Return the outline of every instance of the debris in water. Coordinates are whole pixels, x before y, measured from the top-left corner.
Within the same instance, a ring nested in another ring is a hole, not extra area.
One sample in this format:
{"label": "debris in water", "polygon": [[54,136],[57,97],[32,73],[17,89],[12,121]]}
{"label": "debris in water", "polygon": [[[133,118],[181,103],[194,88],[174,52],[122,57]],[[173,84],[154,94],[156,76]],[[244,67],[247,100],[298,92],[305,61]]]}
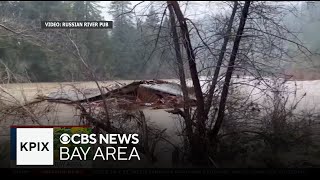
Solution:
{"label": "debris in water", "polygon": [[[50,93],[46,98],[46,100],[54,102],[69,103],[71,104],[76,103],[87,103],[88,106],[93,107],[102,107],[104,97],[107,104],[113,108],[127,109],[128,110],[137,109],[145,107],[151,107],[155,109],[182,108],[184,104],[183,95],[180,84],[174,83],[158,80],[152,80],[150,81],[139,81],[131,83],[127,85],[122,85],[122,87],[117,86],[113,86],[113,88],[104,88],[105,93],[102,96],[98,89],[92,89],[76,90],[78,89],[66,90],[68,91],[62,89],[58,91]],[[194,96],[190,96],[189,98],[191,102],[189,102],[190,106],[195,105],[195,100]]]}

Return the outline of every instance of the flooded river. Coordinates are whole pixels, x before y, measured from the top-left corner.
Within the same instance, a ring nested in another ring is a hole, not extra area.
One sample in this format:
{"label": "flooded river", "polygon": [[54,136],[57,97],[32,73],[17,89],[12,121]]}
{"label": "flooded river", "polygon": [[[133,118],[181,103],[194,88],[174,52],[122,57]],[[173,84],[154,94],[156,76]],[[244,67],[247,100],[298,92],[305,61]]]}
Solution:
{"label": "flooded river", "polygon": [[[15,84],[1,85],[2,90],[4,90],[8,93],[1,93],[2,97],[6,97],[9,103],[21,102],[22,103],[34,100],[37,96],[46,95],[60,88],[72,88],[72,86],[76,86],[78,88],[96,88],[95,82],[66,82],[64,83],[35,83]],[[295,97],[302,97],[306,93],[305,98],[301,101],[300,108],[319,109],[320,101],[320,80],[313,81],[297,81],[295,82],[291,81],[287,83],[288,89],[296,90]],[[157,125],[161,129],[167,129],[166,132],[171,141],[175,143],[179,142],[180,140],[176,133],[179,128],[179,123],[176,116],[173,115],[166,112],[162,109],[156,110],[145,109],[144,111],[146,118]],[[76,116],[77,113],[72,106],[64,104],[54,104],[56,112],[40,119],[41,124],[46,125],[79,125],[79,116]],[[9,137],[9,126],[15,123],[9,120],[11,119],[0,119],[0,137],[1,144],[7,144],[1,147],[1,151],[8,151]],[[260,90],[251,86],[246,85],[241,87],[241,91],[252,95],[253,99],[256,98],[258,102],[261,94],[259,94]],[[160,159],[158,164],[161,168],[161,164],[167,164],[171,159],[171,152],[168,151],[167,155]],[[241,80],[264,89],[263,84],[258,85],[254,84],[256,82],[243,79]],[[101,86],[108,86],[114,84],[114,81],[109,81],[105,82],[100,82]],[[0,156],[0,162],[8,161],[9,156]],[[133,81],[125,80],[121,80],[116,83],[127,84]],[[9,165],[5,163],[0,163],[3,166]],[[26,124],[34,124],[30,122],[26,122]],[[240,80],[236,80],[236,82],[240,82]],[[191,81],[187,84],[191,85]],[[168,148],[172,147],[168,144]],[[205,89],[205,84],[203,82],[204,87]],[[176,79],[171,81],[177,81]],[[291,97],[292,101],[294,97]]]}
{"label": "flooded river", "polygon": [[[8,104],[17,104],[17,102],[21,102],[22,104],[33,101],[38,96],[46,95],[59,89],[63,88],[64,90],[70,88],[71,90],[74,86],[79,89],[88,89],[97,87],[94,82],[68,82],[64,83],[36,83],[14,84],[2,85],[2,88],[10,94],[2,93],[8,100]],[[50,104],[54,110],[53,112],[49,112],[46,116],[44,116],[39,119],[39,123],[42,125],[79,125],[79,112],[77,112],[73,106],[65,104],[58,103],[54,103],[42,102],[43,107]],[[179,127],[177,122],[175,122],[176,116],[168,113],[161,109],[155,110],[147,109],[143,109],[146,119],[161,129],[166,129],[166,134],[174,144],[179,141],[179,137],[175,135],[176,131]],[[13,122],[9,119],[0,121],[0,140],[1,144],[5,144],[0,150],[7,151],[3,148],[9,146],[10,125],[38,125],[32,122]],[[158,163],[154,166],[161,167],[167,167],[169,161],[171,163],[171,156],[172,146],[167,144],[166,146],[161,145],[162,148],[168,148],[166,149],[157,149],[158,153],[162,153],[159,151],[167,152],[166,155],[162,155]],[[116,83],[128,84],[134,81],[121,80],[116,82],[112,81],[104,82],[100,82],[100,86],[107,87]],[[7,155],[4,159],[0,159],[0,161],[8,162]],[[7,163],[0,163],[3,167],[4,164],[10,165]]]}

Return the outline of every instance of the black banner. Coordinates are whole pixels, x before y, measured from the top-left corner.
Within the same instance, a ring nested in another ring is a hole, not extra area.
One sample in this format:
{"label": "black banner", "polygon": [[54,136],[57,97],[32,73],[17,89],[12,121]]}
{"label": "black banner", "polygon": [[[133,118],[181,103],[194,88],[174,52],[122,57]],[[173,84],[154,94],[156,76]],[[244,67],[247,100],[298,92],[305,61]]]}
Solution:
{"label": "black banner", "polygon": [[0,169],[1,173],[4,174],[19,175],[23,176],[28,175],[86,175],[216,175],[220,176],[231,175],[283,175],[304,176],[313,174],[317,174],[319,169],[313,168],[315,169],[251,169],[217,168],[175,168],[170,169],[168,168],[157,168],[159,169],[151,168],[132,168],[124,169],[112,168],[108,169],[106,168],[94,169],[96,168],[88,169],[74,169],[70,168],[58,169],[44,169],[18,168],[12,169]]}

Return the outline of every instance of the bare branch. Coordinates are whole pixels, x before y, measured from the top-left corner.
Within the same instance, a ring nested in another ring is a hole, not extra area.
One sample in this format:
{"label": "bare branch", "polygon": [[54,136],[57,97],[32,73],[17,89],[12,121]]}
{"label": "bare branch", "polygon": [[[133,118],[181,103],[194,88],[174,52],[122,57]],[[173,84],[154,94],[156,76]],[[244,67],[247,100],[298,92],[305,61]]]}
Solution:
{"label": "bare branch", "polygon": [[146,1],[142,1],[140,2],[135,5],[134,5],[132,9],[126,12],[122,13],[115,18],[117,18],[123,15],[131,13],[135,10],[136,7]]}

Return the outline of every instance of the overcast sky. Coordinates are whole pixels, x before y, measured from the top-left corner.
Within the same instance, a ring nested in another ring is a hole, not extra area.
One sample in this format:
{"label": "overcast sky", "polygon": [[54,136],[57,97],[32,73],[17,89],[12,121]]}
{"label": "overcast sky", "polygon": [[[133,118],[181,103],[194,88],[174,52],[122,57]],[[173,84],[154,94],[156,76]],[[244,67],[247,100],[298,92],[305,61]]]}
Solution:
{"label": "overcast sky", "polygon": [[[179,3],[183,12],[185,16],[186,17],[192,20],[195,19],[202,19],[207,16],[210,15],[217,13],[221,13],[226,12],[230,13],[231,11],[227,5],[226,5],[225,1],[179,1]],[[140,15],[148,13],[150,5],[151,2],[154,5],[155,9],[158,9],[158,13],[162,14],[162,12],[164,9],[162,5],[166,3],[166,1],[158,1],[160,2],[152,1],[145,1],[141,3],[143,1],[131,1],[131,7],[135,7],[133,6],[137,4],[140,3],[135,9],[136,15]],[[108,13],[111,2],[112,1],[100,1],[99,4],[103,7],[102,12],[103,17],[104,16],[105,20],[113,20],[111,15]],[[285,4],[291,6],[295,6],[302,2],[300,1],[283,1],[279,2],[279,1],[275,2],[269,1],[269,3]]]}
{"label": "overcast sky", "polygon": [[[182,11],[186,13],[185,16],[191,19],[196,18],[200,18],[206,15],[209,11],[213,13],[216,12],[221,12],[221,10],[225,10],[222,8],[225,8],[222,2],[218,2],[210,1],[212,2],[206,1],[185,1],[179,3],[184,6],[182,6]],[[100,5],[104,7],[104,9],[102,9],[102,14],[106,20],[112,20],[112,17],[108,12],[110,5],[111,1],[100,1]],[[149,11],[144,9],[149,5],[151,1],[145,1],[137,6],[134,11],[139,15],[143,14],[148,12]],[[142,1],[131,1],[131,7],[132,7]],[[166,2],[164,1],[160,2],[152,2],[155,6],[158,5],[154,3],[162,4]],[[185,7],[187,7],[187,9],[185,12]],[[188,3],[188,6],[186,6],[186,3]]]}

